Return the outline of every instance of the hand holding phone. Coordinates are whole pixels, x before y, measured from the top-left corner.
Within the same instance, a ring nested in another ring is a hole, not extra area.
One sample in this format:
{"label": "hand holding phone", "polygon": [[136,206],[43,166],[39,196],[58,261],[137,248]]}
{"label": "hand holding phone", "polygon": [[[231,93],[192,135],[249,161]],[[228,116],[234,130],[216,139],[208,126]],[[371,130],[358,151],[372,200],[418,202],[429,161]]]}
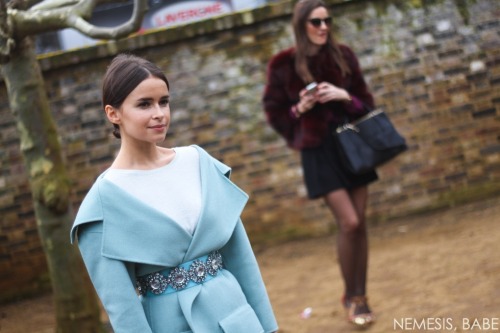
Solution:
{"label": "hand holding phone", "polygon": [[308,111],[313,108],[316,103],[316,98],[315,93],[318,89],[318,85],[316,82],[312,82],[307,85],[304,89],[300,91],[300,100],[298,104],[297,104],[299,115]]}
{"label": "hand holding phone", "polygon": [[317,83],[315,82],[311,82],[313,83],[308,84],[305,88],[307,92],[307,94],[312,94],[316,92],[318,87]]}

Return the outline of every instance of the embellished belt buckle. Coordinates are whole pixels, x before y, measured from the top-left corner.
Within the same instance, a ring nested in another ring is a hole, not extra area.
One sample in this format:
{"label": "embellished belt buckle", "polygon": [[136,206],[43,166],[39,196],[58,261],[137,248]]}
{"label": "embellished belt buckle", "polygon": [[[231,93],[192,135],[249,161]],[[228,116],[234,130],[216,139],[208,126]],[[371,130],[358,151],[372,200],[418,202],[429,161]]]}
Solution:
{"label": "embellished belt buckle", "polygon": [[[222,255],[217,251],[215,251],[206,256],[206,263],[198,258],[190,262],[189,269],[185,270],[186,264],[181,265],[171,269],[167,276],[159,272],[153,273],[137,278],[136,283],[137,290],[140,295],[145,296],[148,290],[155,295],[163,294],[170,286],[173,290],[170,292],[184,290],[192,280],[194,286],[195,285],[200,284],[217,275],[218,271],[223,268]],[[162,271],[166,273],[167,271]]]}

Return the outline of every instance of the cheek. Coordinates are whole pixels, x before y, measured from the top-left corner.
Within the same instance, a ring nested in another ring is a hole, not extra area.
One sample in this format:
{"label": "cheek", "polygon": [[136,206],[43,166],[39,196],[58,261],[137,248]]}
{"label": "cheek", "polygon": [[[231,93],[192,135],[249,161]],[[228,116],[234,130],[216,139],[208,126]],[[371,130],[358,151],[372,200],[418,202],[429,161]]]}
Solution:
{"label": "cheek", "polygon": [[309,40],[312,41],[314,40],[314,32],[315,34],[314,28],[313,28],[309,25],[307,25],[306,28],[306,34]]}
{"label": "cheek", "polygon": [[166,106],[165,113],[165,118],[166,116],[169,121],[171,117],[171,110],[169,105],[167,108]]}

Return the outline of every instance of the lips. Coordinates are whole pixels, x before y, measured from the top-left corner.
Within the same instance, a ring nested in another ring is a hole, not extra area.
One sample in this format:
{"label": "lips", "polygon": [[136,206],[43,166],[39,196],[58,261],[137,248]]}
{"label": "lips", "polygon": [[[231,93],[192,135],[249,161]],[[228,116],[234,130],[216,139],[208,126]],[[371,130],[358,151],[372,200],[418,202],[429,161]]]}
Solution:
{"label": "lips", "polygon": [[159,125],[149,126],[150,129],[154,129],[158,130],[166,128],[166,125],[162,124]]}

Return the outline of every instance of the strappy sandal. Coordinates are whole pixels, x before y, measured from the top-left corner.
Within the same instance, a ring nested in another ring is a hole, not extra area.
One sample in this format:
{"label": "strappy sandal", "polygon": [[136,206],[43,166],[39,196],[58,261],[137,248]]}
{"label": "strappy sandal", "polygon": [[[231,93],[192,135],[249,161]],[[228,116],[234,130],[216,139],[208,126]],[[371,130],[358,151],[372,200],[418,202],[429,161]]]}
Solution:
{"label": "strappy sandal", "polygon": [[[367,296],[354,296],[348,299],[343,296],[342,302],[344,306],[347,310],[347,318],[349,322],[359,328],[365,328],[371,325],[375,321],[375,317],[368,307],[367,300]],[[358,313],[358,309],[362,307],[368,309],[369,312],[362,313]]]}

